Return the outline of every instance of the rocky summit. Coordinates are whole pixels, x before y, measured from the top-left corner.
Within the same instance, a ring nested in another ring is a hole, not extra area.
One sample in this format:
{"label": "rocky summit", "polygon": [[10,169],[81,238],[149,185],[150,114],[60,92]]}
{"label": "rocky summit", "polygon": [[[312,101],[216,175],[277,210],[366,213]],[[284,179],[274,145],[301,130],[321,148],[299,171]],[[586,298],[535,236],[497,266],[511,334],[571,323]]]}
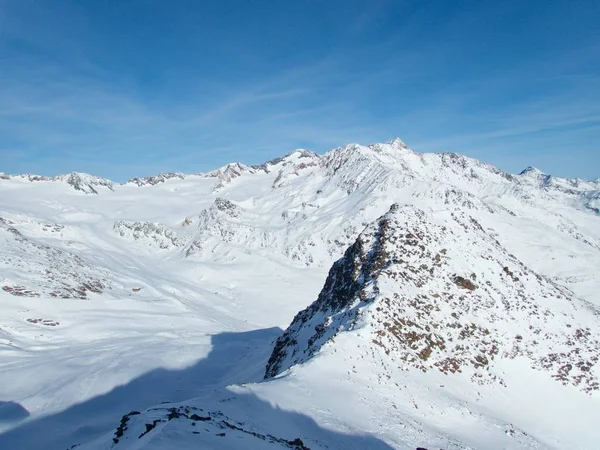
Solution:
{"label": "rocky summit", "polygon": [[446,374],[461,374],[476,383],[495,383],[506,386],[497,362],[506,359],[516,360],[529,370],[542,371],[558,382],[575,386],[586,394],[599,390],[597,371],[600,343],[600,310],[544,276],[533,271],[511,254],[467,212],[455,209],[427,212],[414,207],[394,204],[388,212],[365,229],[340,260],[334,262],[318,299],[295,317],[291,325],[277,341],[266,370],[266,378],[272,377],[297,364],[306,362],[326,345],[334,346],[338,333],[363,331],[364,346],[359,352],[370,352],[374,349],[383,354],[386,364],[426,371],[436,370]]}

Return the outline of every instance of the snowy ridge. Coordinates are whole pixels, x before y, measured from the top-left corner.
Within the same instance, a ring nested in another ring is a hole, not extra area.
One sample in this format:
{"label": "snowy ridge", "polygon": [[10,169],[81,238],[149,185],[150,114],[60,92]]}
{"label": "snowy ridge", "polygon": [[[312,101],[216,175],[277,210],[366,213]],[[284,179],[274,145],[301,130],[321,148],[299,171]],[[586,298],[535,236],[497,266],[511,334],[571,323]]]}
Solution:
{"label": "snowy ridge", "polygon": [[214,171],[206,173],[202,176],[209,178],[216,178],[218,181],[213,190],[216,191],[224,187],[243,174],[255,174],[257,170],[254,168],[241,163],[233,163],[225,166]]}
{"label": "snowy ridge", "polygon": [[[196,445],[210,446],[210,448],[238,448],[242,446],[246,448],[259,448],[301,450],[310,450],[300,438],[290,439],[281,438],[264,432],[256,431],[245,423],[236,421],[219,411],[207,411],[194,406],[177,406],[173,407],[152,408],[142,414],[136,410],[124,415],[111,440],[120,447],[135,448],[162,448],[161,444],[157,445],[152,441],[168,427],[171,434],[180,435],[178,445],[185,445],[185,440],[181,438],[187,434],[191,436]],[[176,441],[172,439],[170,445],[176,445]]]}
{"label": "snowy ridge", "polygon": [[368,328],[365,339],[383,350],[394,362],[424,371],[436,369],[446,373],[466,372],[474,382],[504,382],[494,368],[494,360],[504,358],[526,358],[532,368],[547,371],[550,376],[562,382],[572,384],[589,393],[600,390],[597,377],[600,340],[600,311],[574,297],[571,293],[532,271],[511,255],[493,238],[487,234],[476,220],[462,211],[441,211],[431,214],[415,208],[394,205],[388,213],[364,231],[331,270],[318,300],[296,316],[290,327],[278,340],[267,367],[266,376],[272,377],[296,364],[305,362],[340,332]]}
{"label": "snowy ridge", "polygon": [[114,191],[114,183],[111,181],[101,177],[82,173],[73,172],[73,173],[66,175],[61,175],[52,177],[27,174],[18,175],[14,176],[3,174],[0,178],[4,180],[20,179],[32,182],[63,182],[73,187],[75,190],[80,191],[86,194],[98,194],[99,192],[98,188],[105,188],[110,191]]}
{"label": "snowy ridge", "polygon": [[264,163],[259,165],[254,165],[251,167],[257,170],[261,170],[267,172],[274,170],[273,166],[279,167],[283,163],[287,163],[303,159],[304,158],[314,159],[318,159],[319,155],[309,150],[302,149],[298,149],[291,152],[282,157],[275,158]]}
{"label": "snowy ridge", "polygon": [[[298,150],[259,165],[250,166],[237,162],[206,173],[197,174],[199,178],[217,179],[212,191],[217,192],[241,176],[275,172],[279,175],[272,184],[274,188],[280,186],[285,178],[310,174],[306,169],[320,166],[325,172],[329,182],[334,182],[349,193],[360,186],[363,191],[376,188],[382,191],[395,187],[406,187],[416,180],[421,181],[440,183],[466,190],[471,193],[497,196],[504,195],[516,196],[521,200],[533,202],[537,200],[567,202],[571,205],[581,205],[597,213],[596,201],[600,191],[600,179],[594,181],[561,178],[548,175],[536,168],[529,166],[518,175],[509,174],[478,160],[454,153],[418,153],[408,148],[404,142],[397,138],[387,143],[367,145],[350,144],[332,150],[321,156],[307,150]],[[77,190],[90,194],[99,194],[98,187],[112,190],[119,185],[154,186],[173,179],[185,179],[191,176],[181,173],[163,173],[154,176],[134,178],[124,183],[115,183],[107,179],[82,173],[75,173],[50,177],[27,174],[21,175],[9,175],[1,173],[0,180],[23,179],[30,181],[64,181]]]}
{"label": "snowy ridge", "polygon": [[159,183],[163,183],[168,180],[175,178],[181,179],[185,179],[185,174],[181,173],[163,173],[158,175],[147,177],[142,177],[140,178],[136,177],[131,179],[126,183],[138,185],[138,187],[150,185],[151,186],[155,185]]}

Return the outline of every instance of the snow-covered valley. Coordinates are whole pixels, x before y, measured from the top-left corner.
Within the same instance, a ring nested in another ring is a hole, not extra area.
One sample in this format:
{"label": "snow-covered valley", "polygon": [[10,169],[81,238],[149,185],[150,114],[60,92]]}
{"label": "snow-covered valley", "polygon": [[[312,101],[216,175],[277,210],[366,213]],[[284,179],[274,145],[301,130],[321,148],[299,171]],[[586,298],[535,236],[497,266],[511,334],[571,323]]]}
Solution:
{"label": "snow-covered valley", "polygon": [[600,441],[600,249],[599,182],[552,177],[530,167],[517,176],[459,154],[422,154],[410,150],[398,139],[385,144],[347,145],[320,156],[302,149],[256,167],[235,163],[205,174],[166,174],[119,183],[83,174],[52,177],[0,175],[0,449],[168,449],[172,448],[409,449],[597,449]]}

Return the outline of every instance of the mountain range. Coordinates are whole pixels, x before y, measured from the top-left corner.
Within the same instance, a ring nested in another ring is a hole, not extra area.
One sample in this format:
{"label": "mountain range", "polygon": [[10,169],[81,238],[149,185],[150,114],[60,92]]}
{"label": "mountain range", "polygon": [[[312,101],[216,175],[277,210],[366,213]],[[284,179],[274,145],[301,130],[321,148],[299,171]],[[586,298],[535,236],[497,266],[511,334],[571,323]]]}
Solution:
{"label": "mountain range", "polygon": [[383,144],[350,144],[319,155],[303,149],[253,167],[237,162],[204,174],[167,173],[120,183],[82,173],[51,177],[0,173],[0,448],[55,449],[285,448],[290,449],[598,449],[600,411],[600,182],[554,177],[532,167],[512,175],[483,162],[454,153],[417,153],[397,139]]}

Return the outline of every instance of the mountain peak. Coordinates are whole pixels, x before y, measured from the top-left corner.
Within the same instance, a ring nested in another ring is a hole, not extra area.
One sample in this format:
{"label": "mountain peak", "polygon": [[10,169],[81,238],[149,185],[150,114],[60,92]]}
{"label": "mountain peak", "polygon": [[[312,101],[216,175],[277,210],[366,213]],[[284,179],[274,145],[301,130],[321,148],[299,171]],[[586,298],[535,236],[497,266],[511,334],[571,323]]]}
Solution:
{"label": "mountain peak", "polygon": [[398,137],[395,138],[385,143],[389,145],[390,145],[394,147],[401,148],[405,149],[408,148],[406,144]]}
{"label": "mountain peak", "polygon": [[91,175],[86,173],[72,172],[72,173],[59,178],[65,181],[75,189],[86,194],[98,194],[97,187],[105,187],[112,191],[114,190],[113,182],[102,177]]}
{"label": "mountain peak", "polygon": [[318,155],[314,152],[310,150],[299,148],[285,155],[284,159],[295,157],[296,158],[311,158],[318,157]]}
{"label": "mountain peak", "polygon": [[542,171],[532,166],[528,166],[523,170],[519,173],[519,175],[526,176],[532,176],[536,177],[541,176],[545,176],[546,174]]}
{"label": "mountain peak", "polygon": [[126,184],[135,184],[139,187],[147,185],[151,185],[152,186],[161,183],[163,183],[172,178],[183,179],[185,178],[185,174],[177,172],[169,172],[167,173],[162,173],[157,175],[145,177],[135,177],[127,181]]}
{"label": "mountain peak", "polygon": [[379,153],[389,154],[393,156],[398,154],[399,151],[402,154],[411,153],[415,153],[409,149],[407,145],[399,138],[396,138],[392,140],[385,143],[379,143],[371,144],[367,146],[368,149],[373,150]]}
{"label": "mountain peak", "polygon": [[[600,389],[593,367],[599,361],[595,347],[600,344],[600,335],[588,327],[594,312],[569,292],[531,270],[513,256],[470,215],[459,209],[429,212],[414,207],[394,204],[387,213],[365,228],[354,243],[332,267],[322,290],[315,302],[297,315],[291,325],[277,341],[266,369],[266,377],[272,377],[297,364],[307,362],[324,347],[330,347],[341,332],[363,335],[367,354],[378,352],[393,366],[425,372],[462,373],[472,382],[503,384],[502,360],[518,360],[519,371],[544,370],[549,377],[587,392]],[[574,349],[560,353],[558,349]]]}

